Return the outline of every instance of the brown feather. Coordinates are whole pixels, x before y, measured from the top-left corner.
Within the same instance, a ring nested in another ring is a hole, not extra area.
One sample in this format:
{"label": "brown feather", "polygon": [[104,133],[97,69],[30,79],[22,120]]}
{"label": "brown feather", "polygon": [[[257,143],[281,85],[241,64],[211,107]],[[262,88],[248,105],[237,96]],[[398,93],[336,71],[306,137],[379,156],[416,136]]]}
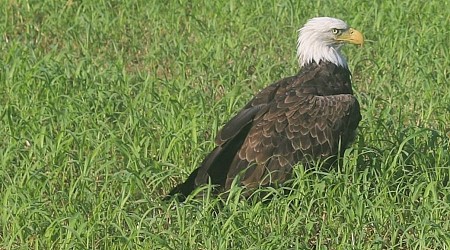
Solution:
{"label": "brown feather", "polygon": [[345,68],[337,66],[331,63],[323,61],[319,64],[313,63],[305,66],[298,75],[284,79],[269,86],[261,91],[234,117],[222,128],[216,139],[217,146],[191,175],[186,182],[173,189],[170,194],[180,193],[185,196],[198,186],[209,183],[219,185],[218,191],[229,189],[234,179],[240,175],[240,184],[251,188],[285,182],[291,175],[293,166],[300,162],[308,164],[310,160],[325,159],[331,156],[336,156],[340,148],[346,148],[353,139],[358,124],[361,118],[358,103],[352,92],[350,77],[350,72]]}

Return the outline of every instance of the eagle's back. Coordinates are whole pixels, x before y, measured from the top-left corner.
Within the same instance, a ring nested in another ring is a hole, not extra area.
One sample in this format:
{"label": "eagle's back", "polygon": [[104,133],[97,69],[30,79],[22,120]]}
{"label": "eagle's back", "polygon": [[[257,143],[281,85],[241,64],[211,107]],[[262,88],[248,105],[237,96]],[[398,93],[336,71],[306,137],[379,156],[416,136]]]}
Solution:
{"label": "eagle's back", "polygon": [[222,128],[216,139],[217,146],[205,159],[202,163],[189,177],[187,181],[172,190],[171,194],[180,193],[186,196],[196,187],[210,182],[219,186],[223,190],[228,189],[235,178],[240,175],[240,183],[248,187],[253,187],[283,182],[289,178],[294,165],[300,162],[307,163],[312,160],[325,159],[335,156],[349,145],[354,138],[355,131],[361,118],[358,102],[353,95],[349,70],[327,62],[307,64],[297,75],[283,79],[263,89],[234,117]]}

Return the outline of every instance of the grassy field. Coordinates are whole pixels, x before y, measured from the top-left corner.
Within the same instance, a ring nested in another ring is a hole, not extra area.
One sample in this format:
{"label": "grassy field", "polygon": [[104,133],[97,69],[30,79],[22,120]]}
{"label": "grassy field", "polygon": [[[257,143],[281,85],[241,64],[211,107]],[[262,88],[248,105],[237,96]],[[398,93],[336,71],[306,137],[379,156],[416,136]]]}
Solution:
{"label": "grassy field", "polygon": [[[450,249],[450,4],[444,1],[313,1],[176,1],[115,1],[1,0],[0,17],[0,154],[0,249],[368,249]],[[229,199],[221,206],[216,198],[207,196],[181,204],[161,200],[168,190],[186,177],[212,148],[216,131],[260,89],[278,79],[295,74],[298,70],[295,54],[297,29],[308,19],[315,16],[331,16],[341,18],[364,33],[368,41],[364,47],[347,46],[344,50],[353,74],[354,89],[361,104],[363,117],[357,141],[346,153],[343,163],[330,172],[297,168],[292,191],[282,195],[280,189],[266,189],[274,196],[271,203],[260,199],[239,200],[239,187],[234,188]]]}

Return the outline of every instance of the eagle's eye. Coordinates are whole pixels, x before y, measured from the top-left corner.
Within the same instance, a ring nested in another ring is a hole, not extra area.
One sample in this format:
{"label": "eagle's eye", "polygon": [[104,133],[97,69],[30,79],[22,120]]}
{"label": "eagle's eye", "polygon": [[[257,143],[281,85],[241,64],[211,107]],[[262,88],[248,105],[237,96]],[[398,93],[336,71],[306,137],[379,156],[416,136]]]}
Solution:
{"label": "eagle's eye", "polygon": [[332,31],[333,34],[336,35],[340,34],[341,30],[337,29],[338,28],[333,28]]}

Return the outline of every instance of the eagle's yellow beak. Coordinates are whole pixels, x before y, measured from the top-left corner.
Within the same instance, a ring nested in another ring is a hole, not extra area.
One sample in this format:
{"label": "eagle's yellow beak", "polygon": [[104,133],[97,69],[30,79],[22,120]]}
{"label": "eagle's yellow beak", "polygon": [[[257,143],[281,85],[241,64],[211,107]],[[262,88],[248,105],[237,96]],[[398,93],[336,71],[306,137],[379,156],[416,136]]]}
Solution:
{"label": "eagle's yellow beak", "polygon": [[335,40],[342,41],[362,46],[364,42],[363,34],[357,30],[352,28],[349,28],[348,30],[339,35]]}

